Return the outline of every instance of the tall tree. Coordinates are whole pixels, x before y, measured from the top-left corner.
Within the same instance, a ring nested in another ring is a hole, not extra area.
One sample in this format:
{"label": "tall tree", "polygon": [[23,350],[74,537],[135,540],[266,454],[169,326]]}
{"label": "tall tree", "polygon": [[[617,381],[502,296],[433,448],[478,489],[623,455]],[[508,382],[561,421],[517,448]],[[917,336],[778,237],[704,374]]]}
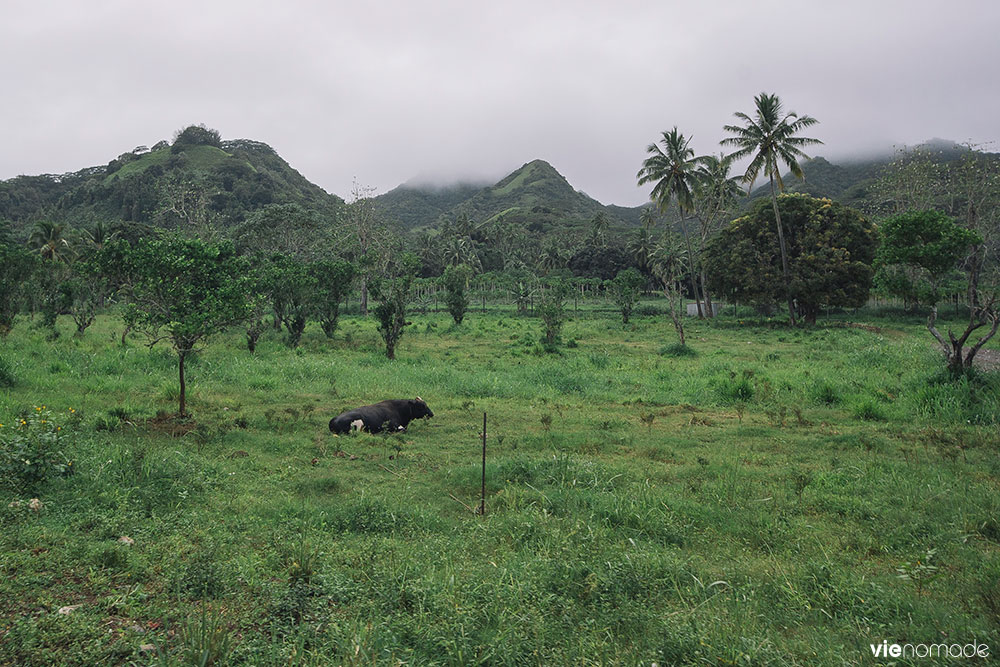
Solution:
{"label": "tall tree", "polygon": [[781,215],[789,223],[787,236],[790,285],[787,291],[781,286],[782,267],[773,211],[767,199],[757,199],[748,214],[732,222],[708,243],[705,257],[713,287],[736,302],[772,306],[789,293],[797,300],[798,314],[808,323],[813,323],[823,307],[857,307],[866,303],[872,282],[872,263],[878,236],[874,225],[854,210],[827,199],[818,199],[799,194],[783,194],[778,199]]}
{"label": "tall tree", "polygon": [[738,159],[753,156],[742,179],[751,187],[761,173],[768,177],[782,260],[782,270],[791,324],[796,323],[785,238],[777,201],[777,192],[785,188],[780,171],[783,163],[796,178],[805,179],[798,160],[808,158],[801,147],[822,143],[818,139],[796,136],[804,129],[817,123],[817,119],[804,115],[800,116],[794,112],[783,114],[782,104],[777,95],[761,92],[755,99],[755,109],[753,117],[741,112],[734,114],[744,125],[727,125],[723,128],[734,135],[721,140],[721,145],[737,147],[731,157]]}
{"label": "tall tree", "polygon": [[684,214],[691,212],[694,206],[693,193],[696,181],[695,173],[700,161],[694,155],[694,151],[689,147],[690,139],[684,137],[675,126],[671,131],[662,133],[662,148],[655,143],[649,145],[647,149],[649,156],[644,162],[637,175],[639,185],[655,183],[649,198],[658,205],[661,212],[666,212],[673,200],[677,202],[681,226],[686,246],[690,282],[693,296],[696,302],[699,317],[703,317],[702,306],[696,279],[692,249]]}
{"label": "tall tree", "polygon": [[388,242],[387,230],[377,214],[376,205],[373,198],[374,188],[362,185],[355,181],[352,187],[352,200],[349,205],[348,220],[357,245],[358,276],[360,288],[360,311],[362,316],[367,316],[368,310],[369,282],[372,276],[377,274],[387,262],[383,252]]}

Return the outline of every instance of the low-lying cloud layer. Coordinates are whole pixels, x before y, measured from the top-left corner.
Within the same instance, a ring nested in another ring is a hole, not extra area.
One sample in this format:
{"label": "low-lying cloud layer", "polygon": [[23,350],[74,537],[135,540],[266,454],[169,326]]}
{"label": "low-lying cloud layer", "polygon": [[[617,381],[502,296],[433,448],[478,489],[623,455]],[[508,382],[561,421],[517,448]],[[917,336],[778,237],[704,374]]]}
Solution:
{"label": "low-lying cloud layer", "polygon": [[996,139],[1000,100],[994,69],[1000,60],[1000,4],[966,0],[944,5],[923,0],[813,4],[774,2],[663,3],[479,2],[280,3],[214,2],[15,2],[0,6],[0,60],[6,64],[0,110],[0,178],[37,173],[59,173],[103,163],[139,144],[150,145],[188,124],[204,123],[228,137],[266,141],[308,178],[335,194],[348,197],[354,177],[382,192],[408,180],[494,179],[537,157],[551,162],[576,187],[605,203],[637,206],[649,195],[634,182],[647,145],[676,124],[698,153],[715,152],[734,111],[751,111],[755,93],[777,92],[788,108],[820,119],[808,133],[826,143],[811,152],[833,158],[941,137],[978,143]]}

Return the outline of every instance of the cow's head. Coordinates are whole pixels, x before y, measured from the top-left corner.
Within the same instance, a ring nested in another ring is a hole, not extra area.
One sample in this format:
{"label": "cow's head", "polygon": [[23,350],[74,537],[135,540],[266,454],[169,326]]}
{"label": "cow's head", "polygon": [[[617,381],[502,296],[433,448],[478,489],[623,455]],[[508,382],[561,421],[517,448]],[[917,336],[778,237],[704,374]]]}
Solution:
{"label": "cow's head", "polygon": [[434,415],[428,405],[419,396],[414,400],[409,401],[412,419],[417,419],[427,417],[433,417]]}

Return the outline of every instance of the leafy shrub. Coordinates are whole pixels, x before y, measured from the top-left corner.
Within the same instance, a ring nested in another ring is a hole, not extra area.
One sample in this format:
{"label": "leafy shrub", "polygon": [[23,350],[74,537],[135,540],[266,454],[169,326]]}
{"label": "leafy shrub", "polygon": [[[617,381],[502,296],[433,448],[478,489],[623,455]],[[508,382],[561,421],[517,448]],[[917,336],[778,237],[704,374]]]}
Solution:
{"label": "leafy shrub", "polygon": [[0,432],[0,484],[22,491],[33,491],[47,479],[56,475],[69,475],[72,471],[72,463],[62,451],[67,431],[53,420],[51,411],[42,406],[17,419],[14,424],[9,426],[5,424]]}

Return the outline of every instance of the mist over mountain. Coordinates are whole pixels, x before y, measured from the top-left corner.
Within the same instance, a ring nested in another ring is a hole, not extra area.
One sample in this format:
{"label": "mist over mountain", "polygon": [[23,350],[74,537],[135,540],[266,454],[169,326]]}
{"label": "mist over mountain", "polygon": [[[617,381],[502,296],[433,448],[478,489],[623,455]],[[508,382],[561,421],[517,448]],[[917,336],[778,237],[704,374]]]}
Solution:
{"label": "mist over mountain", "polygon": [[[206,223],[221,229],[239,223],[252,213],[271,204],[295,204],[333,222],[345,212],[344,200],[311,183],[265,143],[244,139],[222,141],[217,132],[192,125],[193,134],[130,150],[104,164],[61,175],[43,174],[0,181],[0,220],[9,220],[15,234],[25,238],[31,225],[41,220],[63,223],[75,228],[89,227],[98,220],[161,227],[176,226],[183,215],[200,215]],[[610,229],[623,233],[638,226],[643,206],[629,207],[604,204],[576,188],[546,160],[534,159],[496,181],[484,181],[481,176],[449,180],[425,176],[416,177],[375,198],[381,217],[403,231],[432,230],[447,222],[466,219],[481,225],[513,225],[539,237],[554,234],[581,236],[598,215],[607,219]],[[805,180],[784,176],[786,190],[835,199],[863,209],[873,184],[887,164],[900,156],[899,149],[887,147],[870,155],[829,159],[819,156],[802,163]],[[935,160],[948,161],[964,156],[971,148],[948,140],[932,139],[908,150],[923,150]],[[761,178],[746,201],[769,194],[769,185]]]}
{"label": "mist over mountain", "polygon": [[546,231],[557,228],[577,227],[590,222],[596,215],[605,215],[613,224],[631,226],[638,224],[640,207],[633,208],[604,205],[585,193],[576,189],[548,162],[537,158],[525,164],[493,184],[479,187],[466,183],[458,183],[450,186],[434,185],[418,186],[408,182],[376,198],[382,214],[407,229],[434,227],[447,220],[467,218],[483,225],[498,221],[522,225],[532,231]]}

